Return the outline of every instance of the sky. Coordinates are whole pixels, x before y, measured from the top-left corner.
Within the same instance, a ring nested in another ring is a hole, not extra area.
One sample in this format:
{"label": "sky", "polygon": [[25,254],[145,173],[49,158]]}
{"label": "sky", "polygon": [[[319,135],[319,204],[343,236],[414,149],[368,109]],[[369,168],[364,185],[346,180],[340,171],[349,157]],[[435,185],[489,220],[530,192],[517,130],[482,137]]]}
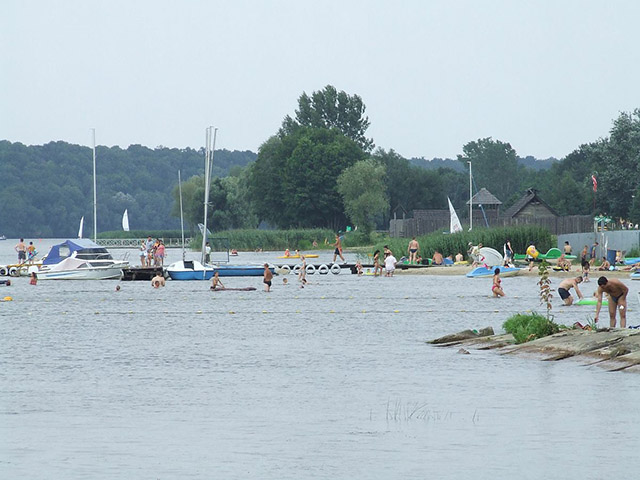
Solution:
{"label": "sky", "polygon": [[636,0],[581,0],[577,1],[477,0],[447,1],[311,0],[190,0],[176,1],[154,0],[3,0],[0,10],[0,139],[37,145],[60,140],[76,144],[92,145],[91,128],[95,128],[97,145],[197,148],[204,147],[206,126],[218,127],[216,148],[254,151],[279,129],[285,115],[294,116],[299,96],[331,86],[362,98],[371,124],[366,135],[384,150],[392,149],[404,157],[454,158],[468,142],[487,137],[510,143],[520,156],[563,157],[581,145],[607,136],[617,115],[640,107],[640,34],[638,30],[640,3]]}

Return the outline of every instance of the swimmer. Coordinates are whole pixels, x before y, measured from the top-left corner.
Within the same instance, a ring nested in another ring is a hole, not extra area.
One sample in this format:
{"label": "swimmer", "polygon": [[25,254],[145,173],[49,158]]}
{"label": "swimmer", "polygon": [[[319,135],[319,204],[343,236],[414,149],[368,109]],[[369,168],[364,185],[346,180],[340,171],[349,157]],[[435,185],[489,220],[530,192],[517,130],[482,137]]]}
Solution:
{"label": "swimmer", "polygon": [[116,285],[115,290],[117,292],[121,290],[121,289],[120,285]]}
{"label": "swimmer", "polygon": [[288,284],[288,280],[287,278],[283,278],[283,285],[287,285]]}
{"label": "swimmer", "polygon": [[493,284],[491,288],[494,297],[501,297],[505,296],[505,294],[501,286],[500,272],[500,268],[496,268],[494,272],[493,280]]}
{"label": "swimmer", "polygon": [[569,306],[573,304],[574,299],[570,292],[570,288],[574,288],[580,300],[583,298],[583,295],[579,289],[578,284],[582,283],[583,279],[580,275],[579,277],[563,279],[558,286],[558,293],[560,297],[564,302],[564,305]]}
{"label": "swimmer", "polygon": [[163,276],[159,274],[155,274],[157,275],[153,277],[151,281],[151,285],[155,288],[164,287],[165,285],[165,280]]}
{"label": "swimmer", "polygon": [[219,274],[218,271],[216,271],[213,278],[212,279],[212,284],[210,288],[210,290],[222,290],[226,288],[223,284],[219,278]]}
{"label": "swimmer", "polygon": [[31,275],[30,281],[30,285],[37,285],[37,281],[38,281],[36,272],[32,272]]}

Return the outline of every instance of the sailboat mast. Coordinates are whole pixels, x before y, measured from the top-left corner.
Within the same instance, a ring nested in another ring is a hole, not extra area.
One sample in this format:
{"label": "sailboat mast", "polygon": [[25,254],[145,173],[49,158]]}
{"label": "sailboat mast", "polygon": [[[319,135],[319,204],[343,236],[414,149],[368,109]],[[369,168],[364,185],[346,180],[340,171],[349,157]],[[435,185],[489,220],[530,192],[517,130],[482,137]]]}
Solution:
{"label": "sailboat mast", "polygon": [[473,226],[473,222],[472,197],[472,166],[470,161],[468,161],[469,169],[469,214],[470,222],[469,231],[471,231]]}
{"label": "sailboat mast", "polygon": [[180,216],[181,222],[181,229],[182,251],[182,259],[184,263],[185,257],[185,251],[184,246],[185,242],[184,238],[184,234],[183,211],[182,194],[181,183],[181,173],[178,169],[179,191]]}
{"label": "sailboat mast", "polygon": [[95,128],[92,128],[92,140],[93,162],[93,205],[94,235],[94,242],[97,243],[97,200],[96,177],[96,160],[95,137]]}
{"label": "sailboat mast", "polygon": [[[211,126],[206,128],[205,170],[205,187],[204,210],[204,226],[202,236],[203,236],[202,241],[201,262],[205,265],[205,253],[207,237],[207,225],[208,209],[210,185],[211,164],[215,147],[215,141],[217,132],[217,128]],[[211,134],[213,129],[213,138]]]}

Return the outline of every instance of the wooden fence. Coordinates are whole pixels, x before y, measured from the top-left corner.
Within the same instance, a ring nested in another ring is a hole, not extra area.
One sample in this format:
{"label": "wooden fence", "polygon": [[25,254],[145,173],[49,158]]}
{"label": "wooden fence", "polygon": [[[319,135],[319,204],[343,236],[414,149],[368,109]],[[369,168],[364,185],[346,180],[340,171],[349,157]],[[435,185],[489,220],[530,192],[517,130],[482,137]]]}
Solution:
{"label": "wooden fence", "polygon": [[[489,219],[489,227],[506,227],[522,225],[537,225],[547,228],[553,235],[559,235],[571,233],[593,232],[593,218],[589,215],[574,215],[572,216],[548,217],[532,217],[510,218],[501,217]],[[390,220],[390,228],[390,237],[407,238],[424,235],[437,231],[449,229],[449,210],[432,210],[430,211],[420,211],[416,218],[394,219]],[[476,223],[478,219],[474,216],[474,226],[484,226],[484,222]],[[464,229],[468,228],[468,222]]]}

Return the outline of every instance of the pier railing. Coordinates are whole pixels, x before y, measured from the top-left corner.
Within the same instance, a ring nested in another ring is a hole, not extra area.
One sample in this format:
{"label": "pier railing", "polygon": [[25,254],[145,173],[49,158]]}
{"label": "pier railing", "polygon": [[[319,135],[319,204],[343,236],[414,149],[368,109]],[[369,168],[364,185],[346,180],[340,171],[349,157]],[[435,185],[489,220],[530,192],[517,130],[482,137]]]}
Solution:
{"label": "pier railing", "polygon": [[[107,248],[136,248],[140,246],[142,239],[126,239],[97,239],[98,244]],[[164,238],[163,240],[166,248],[182,248],[182,238]],[[185,246],[189,245],[191,241],[191,238],[185,238]]]}

